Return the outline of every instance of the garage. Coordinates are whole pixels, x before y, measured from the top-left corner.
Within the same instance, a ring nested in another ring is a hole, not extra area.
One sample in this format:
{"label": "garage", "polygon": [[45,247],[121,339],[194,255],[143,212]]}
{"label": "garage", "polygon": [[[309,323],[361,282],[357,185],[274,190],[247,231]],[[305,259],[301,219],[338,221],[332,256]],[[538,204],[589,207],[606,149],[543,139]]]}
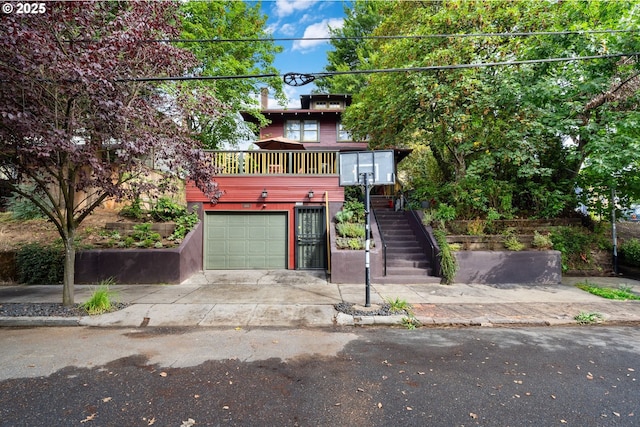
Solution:
{"label": "garage", "polygon": [[282,212],[237,213],[225,212],[208,212],[205,218],[204,269],[281,269],[286,268],[287,256],[287,214]]}

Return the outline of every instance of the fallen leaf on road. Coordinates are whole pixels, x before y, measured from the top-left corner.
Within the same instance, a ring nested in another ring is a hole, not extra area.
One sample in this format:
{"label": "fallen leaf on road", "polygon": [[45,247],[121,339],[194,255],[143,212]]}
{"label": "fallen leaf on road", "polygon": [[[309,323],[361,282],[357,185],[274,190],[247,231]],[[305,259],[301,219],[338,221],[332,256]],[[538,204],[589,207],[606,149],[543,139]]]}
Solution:
{"label": "fallen leaf on road", "polygon": [[357,392],[364,392],[364,389],[360,388],[357,388]]}
{"label": "fallen leaf on road", "polygon": [[587,379],[592,380],[594,378],[592,374],[589,372],[588,373],[586,377]]}
{"label": "fallen leaf on road", "polygon": [[165,372],[161,372],[159,375],[162,377],[167,377],[167,373]]}
{"label": "fallen leaf on road", "polygon": [[86,422],[94,420],[95,416],[96,418],[97,413],[94,413],[88,416],[84,419],[79,422],[83,423],[87,423]]}
{"label": "fallen leaf on road", "polygon": [[555,395],[551,395],[552,400],[553,399],[556,399],[556,396]]}
{"label": "fallen leaf on road", "polygon": [[341,403],[335,403],[334,407],[335,406],[341,406]]}
{"label": "fallen leaf on road", "polygon": [[618,417],[620,417],[620,413],[616,412],[613,412],[614,415]]}
{"label": "fallen leaf on road", "polygon": [[226,405],[222,407],[224,410],[229,410],[229,406]]}
{"label": "fallen leaf on road", "polygon": [[425,372],[418,371],[418,374],[421,375],[425,375]]}
{"label": "fallen leaf on road", "polygon": [[382,408],[382,406],[383,406],[381,402],[380,401],[377,405],[378,408]]}
{"label": "fallen leaf on road", "polygon": [[182,421],[182,423],[180,427],[192,427],[196,423],[194,419],[190,418],[186,421]]}
{"label": "fallen leaf on road", "polygon": [[194,398],[198,399],[200,396],[201,395],[196,394],[195,393]]}
{"label": "fallen leaf on road", "polygon": [[473,419],[477,419],[478,417],[479,416],[475,413],[471,412],[470,414],[469,412],[469,416]]}
{"label": "fallen leaf on road", "polygon": [[155,417],[154,417],[149,420],[147,425],[150,426],[154,424],[155,424]]}
{"label": "fallen leaf on road", "polygon": [[409,411],[412,411],[413,409],[413,408],[408,406],[405,408]]}
{"label": "fallen leaf on road", "polygon": [[112,397],[106,397],[102,399],[102,402],[106,403],[107,402],[111,401],[112,399]]}

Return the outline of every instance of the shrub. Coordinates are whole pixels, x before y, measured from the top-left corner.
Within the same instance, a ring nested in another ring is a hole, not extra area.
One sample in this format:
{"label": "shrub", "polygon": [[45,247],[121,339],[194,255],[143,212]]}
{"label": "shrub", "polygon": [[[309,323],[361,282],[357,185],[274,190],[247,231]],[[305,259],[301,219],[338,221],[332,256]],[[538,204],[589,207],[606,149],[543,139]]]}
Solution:
{"label": "shrub", "polygon": [[450,206],[445,203],[441,203],[438,207],[435,214],[435,219],[442,221],[451,221],[455,220],[456,216],[456,211],[455,207]]}
{"label": "shrub", "polygon": [[17,276],[18,282],[30,285],[33,284],[57,284],[62,283],[64,276],[64,251],[61,245],[41,245],[37,243],[30,243],[21,247],[16,254],[16,260]]}
{"label": "shrub", "polygon": [[484,235],[484,234],[486,223],[485,221],[478,218],[476,219],[468,222],[467,225],[467,231],[469,235],[474,236],[480,236]]}
{"label": "shrub", "polygon": [[365,229],[364,225],[360,224],[348,223],[337,223],[336,226],[336,232],[342,237],[346,237],[365,238]]}
{"label": "shrub", "polygon": [[152,218],[157,221],[172,221],[187,214],[187,211],[185,207],[177,203],[166,197],[160,197],[150,211]]}
{"label": "shrub", "polygon": [[141,198],[135,198],[129,206],[125,206],[120,210],[119,214],[124,217],[134,219],[141,219],[144,214],[141,204]]}
{"label": "shrub", "polygon": [[626,240],[620,245],[621,258],[628,264],[632,266],[636,266],[640,267],[640,240],[634,238]]}
{"label": "shrub", "polygon": [[337,223],[342,223],[351,222],[351,219],[352,221],[354,215],[353,212],[345,210],[340,210],[342,211],[337,212],[335,216],[335,217]]}
{"label": "shrub", "polygon": [[152,231],[151,226],[152,228],[152,223],[145,223],[143,224],[137,224],[133,226],[134,230],[131,237],[136,241],[137,241],[136,245],[140,247],[144,247],[148,248],[154,246],[155,243],[161,240],[160,234]]}
{"label": "shrub", "polygon": [[516,233],[515,228],[509,226],[504,232],[504,239],[503,243],[506,249],[513,251],[519,251],[523,249],[525,245],[520,242]]}
{"label": "shrub", "polygon": [[592,261],[591,250],[591,246],[598,241],[597,237],[582,227],[558,227],[551,233],[550,237],[554,248],[562,253],[562,269],[565,271],[578,266],[587,264],[588,266]]}
{"label": "shrub", "polygon": [[449,244],[446,239],[446,232],[442,229],[434,230],[434,236],[440,249],[439,257],[440,259],[441,283],[446,284],[452,284],[458,267],[456,260],[450,245]]}
{"label": "shrub", "polygon": [[193,212],[189,214],[183,213],[183,215],[178,217],[175,219],[176,227],[172,235],[167,238],[170,240],[180,240],[184,238],[195,226],[199,221],[199,217],[197,212]]}
{"label": "shrub", "polygon": [[34,202],[16,193],[13,193],[7,200],[7,210],[11,212],[13,219],[23,221],[28,220],[45,218],[44,214]]}
{"label": "shrub", "polygon": [[364,223],[365,215],[365,211],[364,204],[358,201],[346,201],[343,206],[343,210],[352,212],[353,214],[352,222],[360,223]]}
{"label": "shrub", "polygon": [[543,250],[548,250],[553,248],[553,243],[549,233],[545,235],[540,234],[538,231],[534,231],[534,236],[532,242],[532,246],[538,249]]}

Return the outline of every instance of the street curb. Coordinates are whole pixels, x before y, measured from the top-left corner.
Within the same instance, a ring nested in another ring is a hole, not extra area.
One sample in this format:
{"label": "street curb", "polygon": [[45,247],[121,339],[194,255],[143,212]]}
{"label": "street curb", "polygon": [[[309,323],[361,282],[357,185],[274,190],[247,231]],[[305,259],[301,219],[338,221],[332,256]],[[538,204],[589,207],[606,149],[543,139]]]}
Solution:
{"label": "street curb", "polygon": [[56,327],[79,326],[82,318],[80,317],[54,317],[36,316],[28,317],[0,317],[0,327]]}

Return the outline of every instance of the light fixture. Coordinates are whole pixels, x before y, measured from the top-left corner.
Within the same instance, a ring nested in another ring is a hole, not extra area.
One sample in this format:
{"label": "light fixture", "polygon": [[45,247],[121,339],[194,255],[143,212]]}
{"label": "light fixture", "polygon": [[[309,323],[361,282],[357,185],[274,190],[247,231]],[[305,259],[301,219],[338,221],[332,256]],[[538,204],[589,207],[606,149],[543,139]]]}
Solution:
{"label": "light fixture", "polygon": [[267,198],[268,194],[267,190],[266,189],[266,188],[262,190],[261,197],[263,198]]}
{"label": "light fixture", "polygon": [[314,197],[314,191],[311,189],[308,193],[308,198],[310,199]]}

